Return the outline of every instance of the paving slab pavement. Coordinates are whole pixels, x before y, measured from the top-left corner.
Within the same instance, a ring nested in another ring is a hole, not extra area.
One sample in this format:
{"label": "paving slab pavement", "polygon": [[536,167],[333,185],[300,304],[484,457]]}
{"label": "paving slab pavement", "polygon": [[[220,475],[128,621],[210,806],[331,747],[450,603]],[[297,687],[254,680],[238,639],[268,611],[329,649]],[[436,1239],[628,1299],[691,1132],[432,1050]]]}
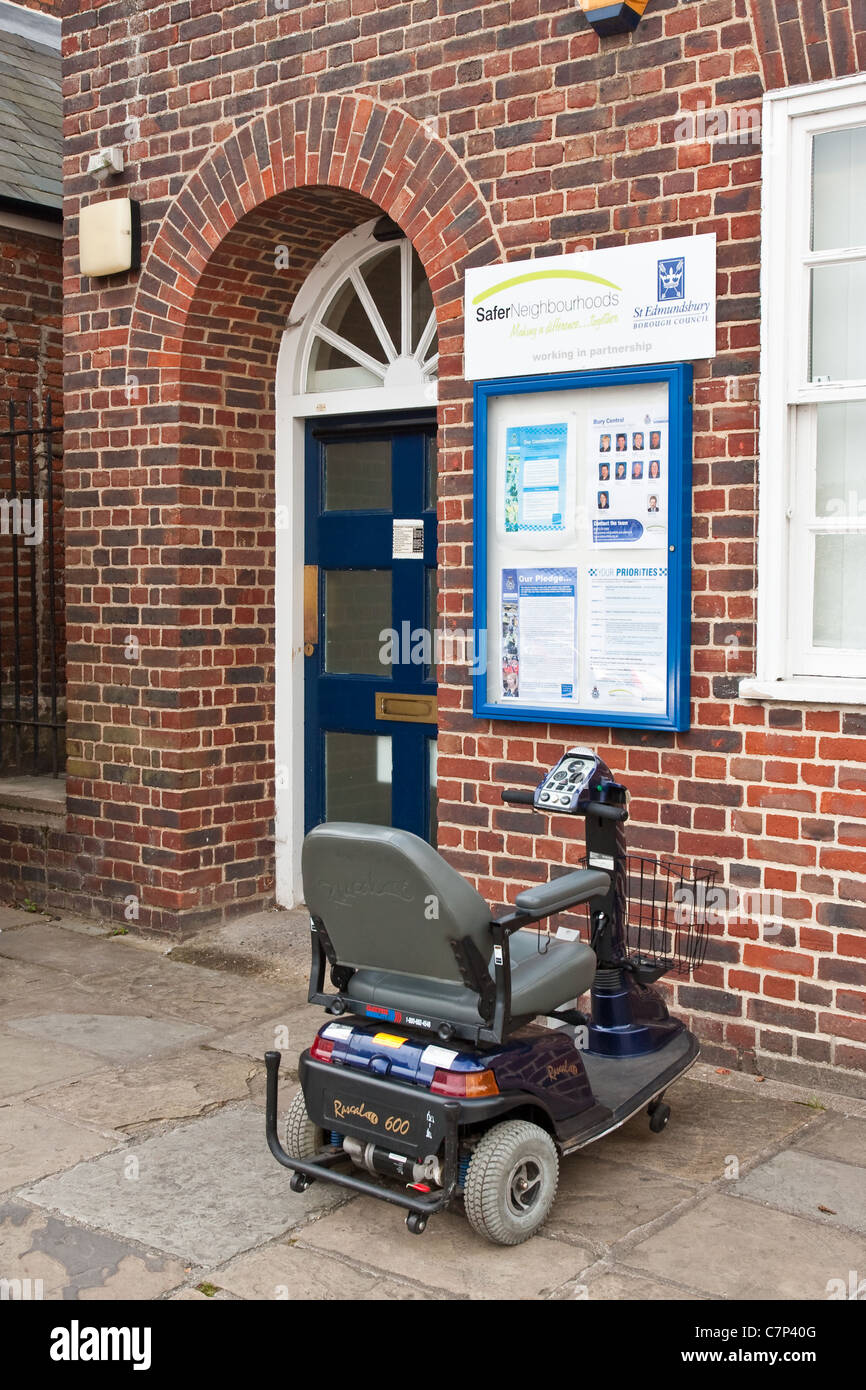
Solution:
{"label": "paving slab pavement", "polygon": [[845,1228],[866,1235],[866,1202],[864,1198],[864,1170],[849,1163],[821,1157],[801,1150],[788,1150],[763,1163],[731,1186],[732,1195],[751,1199],[782,1210],[808,1217],[823,1224]]}
{"label": "paving slab pavement", "polygon": [[59,1082],[65,1082],[85,1075],[98,1069],[101,1063],[94,1057],[65,1046],[59,1046],[38,1034],[34,1037],[17,1036],[12,1033],[0,1031],[0,1104],[13,1098],[36,1093]]}
{"label": "paving slab pavement", "polygon": [[305,1005],[308,938],[305,914],[261,913],[172,950],[170,943],[111,936],[103,924],[0,910],[0,1193],[0,1278],[42,1278],[46,1297],[84,1299],[428,1301],[445,1299],[630,1301],[828,1298],[828,1285],[866,1267],[866,1105],[852,1097],[821,1094],[700,1066],[668,1091],[672,1120],[662,1135],[651,1134],[644,1114],[562,1165],[559,1194],[544,1232],[515,1250],[490,1246],[471,1231],[460,1207],[431,1219],[423,1238],[409,1236],[400,1210],[318,1184],[299,1197],[267,1150],[264,1133],[262,1055],[273,1045],[283,1052],[283,1110],[289,1102],[298,1054],[317,1028],[318,1013]]}
{"label": "paving slab pavement", "polygon": [[431,1219],[423,1237],[408,1237],[401,1211],[363,1196],[312,1224],[297,1236],[303,1247],[340,1254],[367,1268],[387,1270],[413,1281],[463,1299],[537,1299],[548,1295],[593,1263],[594,1255],[589,1246],[552,1239],[543,1233],[518,1247],[496,1247],[476,1236],[460,1213],[449,1211]]}
{"label": "paving slab pavement", "polygon": [[186,1043],[195,1042],[210,1035],[208,1028],[178,1022],[172,1019],[134,1015],[67,1013],[52,1012],[17,1018],[8,1022],[8,1028],[42,1039],[93,1054],[111,1063],[139,1061],[172,1051]]}
{"label": "paving slab pavement", "polygon": [[256,1066],[246,1059],[198,1049],[123,1070],[103,1070],[95,1075],[55,1089],[40,1098],[42,1106],[99,1129],[131,1133],[146,1125],[193,1118],[229,1101],[246,1099],[250,1096],[252,1082],[265,1073],[262,1065]]}
{"label": "paving slab pavement", "polygon": [[811,1126],[796,1142],[795,1148],[862,1167],[866,1164],[866,1120],[848,1116],[828,1115],[822,1124]]}
{"label": "paving slab pavement", "polygon": [[672,1211],[695,1195],[696,1184],[623,1163],[611,1163],[590,1148],[561,1161],[559,1186],[555,1203],[545,1228],[547,1233],[591,1243],[593,1248],[602,1249],[612,1246],[636,1228],[642,1227]]}
{"label": "paving slab pavement", "polygon": [[623,1254],[621,1263],[650,1275],[659,1275],[707,1294],[735,1300],[826,1299],[831,1280],[848,1278],[849,1271],[866,1269],[866,1242],[859,1234],[830,1228],[806,1219],[721,1192],[713,1192],[691,1210],[679,1216]]}
{"label": "paving slab pavement", "polygon": [[297,1300],[424,1301],[448,1298],[447,1294],[390,1277],[386,1272],[359,1268],[345,1260],[280,1240],[263,1248],[240,1256],[222,1269],[206,1276],[207,1282],[241,1299],[270,1300]]}
{"label": "paving slab pavement", "polygon": [[736,1158],[741,1169],[772,1146],[789,1140],[813,1121],[817,1113],[794,1101],[771,1101],[761,1094],[747,1095],[742,1092],[709,1086],[686,1076],[665,1093],[673,1114],[661,1134],[653,1134],[646,1123],[633,1120],[603,1140],[605,1160],[627,1161],[654,1172],[675,1174],[680,1178],[709,1184],[725,1177],[732,1158]]}
{"label": "paving slab pavement", "polygon": [[210,1037],[207,1047],[260,1061],[268,1050],[275,1049],[281,1052],[281,1068],[291,1077],[297,1078],[297,1060],[301,1052],[309,1046],[311,1038],[311,1009],[306,1005],[286,1010],[270,1018],[243,1025],[222,1036]]}
{"label": "paving slab pavement", "polygon": [[152,1299],[182,1284],[188,1273],[182,1263],[158,1253],[143,1253],[109,1235],[82,1228],[18,1202],[0,1202],[0,1267],[8,1280],[31,1281],[31,1292],[46,1299]]}
{"label": "paving slab pavement", "polygon": [[10,1191],[24,1183],[73,1166],[104,1151],[111,1146],[112,1140],[28,1104],[1,1104],[0,1109],[0,1193]]}
{"label": "paving slab pavement", "polygon": [[23,1189],[22,1199],[68,1218],[202,1265],[221,1262],[249,1247],[292,1230],[342,1200],[337,1188],[317,1184],[300,1197],[290,1191],[285,1171],[275,1163],[266,1146],[261,1105],[248,1104],[226,1109],[142,1141],[133,1141],[91,1162],[80,1163],[61,1174]]}

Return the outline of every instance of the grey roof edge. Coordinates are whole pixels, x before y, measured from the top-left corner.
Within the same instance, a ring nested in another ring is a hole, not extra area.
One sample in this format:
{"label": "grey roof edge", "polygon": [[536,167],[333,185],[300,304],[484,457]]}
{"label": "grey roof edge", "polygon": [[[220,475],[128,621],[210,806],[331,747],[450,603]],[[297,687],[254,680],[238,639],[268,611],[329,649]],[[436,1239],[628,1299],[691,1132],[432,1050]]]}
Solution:
{"label": "grey roof edge", "polygon": [[12,185],[0,185],[0,213],[4,212],[48,222],[63,222],[62,199],[43,194],[40,201],[19,197],[14,193],[7,193],[1,190]]}
{"label": "grey roof edge", "polygon": [[61,20],[40,11],[30,9],[6,0],[0,0],[0,30],[18,35],[39,44],[60,50],[61,44]]}

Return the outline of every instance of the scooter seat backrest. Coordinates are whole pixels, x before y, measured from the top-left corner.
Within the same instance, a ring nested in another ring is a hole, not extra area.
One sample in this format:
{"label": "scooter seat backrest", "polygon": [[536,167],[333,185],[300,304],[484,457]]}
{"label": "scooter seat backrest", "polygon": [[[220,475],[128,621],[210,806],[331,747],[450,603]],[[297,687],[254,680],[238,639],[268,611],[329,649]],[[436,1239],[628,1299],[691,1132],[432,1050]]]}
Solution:
{"label": "scooter seat backrest", "polygon": [[379,969],[459,983],[463,983],[449,940],[471,937],[487,964],[492,952],[489,909],[481,896],[426,842],[406,831],[373,825],[333,822],[318,826],[305,837],[302,854],[303,889],[310,915],[322,921],[340,964],[356,968]]}

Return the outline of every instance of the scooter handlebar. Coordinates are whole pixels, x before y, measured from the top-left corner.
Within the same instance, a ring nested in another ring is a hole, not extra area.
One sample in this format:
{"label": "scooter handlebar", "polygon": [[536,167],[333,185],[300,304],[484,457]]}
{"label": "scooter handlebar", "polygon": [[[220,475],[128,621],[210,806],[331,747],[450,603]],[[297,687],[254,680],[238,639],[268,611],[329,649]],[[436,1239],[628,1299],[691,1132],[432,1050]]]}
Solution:
{"label": "scooter handlebar", "polygon": [[[623,822],[628,819],[628,811],[625,806],[595,802],[590,802],[579,808],[579,814],[595,816],[603,820],[618,822]],[[503,802],[517,805],[534,806],[534,792],[526,789],[508,789],[502,791],[501,796]],[[552,806],[537,808],[556,814],[559,808]]]}
{"label": "scooter handlebar", "polygon": [[520,805],[534,805],[534,791],[525,789],[511,789],[502,791],[501,796],[503,802]]}

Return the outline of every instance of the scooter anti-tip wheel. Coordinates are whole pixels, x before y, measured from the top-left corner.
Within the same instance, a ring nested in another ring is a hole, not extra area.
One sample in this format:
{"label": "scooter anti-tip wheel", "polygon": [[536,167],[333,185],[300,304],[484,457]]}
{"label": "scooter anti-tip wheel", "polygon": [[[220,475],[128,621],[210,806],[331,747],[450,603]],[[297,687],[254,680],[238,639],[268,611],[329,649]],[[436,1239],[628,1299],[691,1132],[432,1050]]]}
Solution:
{"label": "scooter anti-tip wheel", "polygon": [[427,1225],[427,1217],[419,1213],[411,1212],[406,1216],[406,1224],[410,1233],[418,1235],[423,1234]]}
{"label": "scooter anti-tip wheel", "polygon": [[661,1132],[666,1126],[670,1117],[671,1109],[669,1105],[663,1102],[658,1102],[653,1108],[650,1113],[649,1127],[652,1132],[657,1133]]}
{"label": "scooter anti-tip wheel", "polygon": [[520,1244],[536,1233],[548,1216],[558,1186],[559,1158],[554,1141],[543,1128],[527,1121],[513,1120],[495,1125],[484,1134],[473,1154],[465,1180],[463,1196],[466,1216],[474,1230],[495,1244],[510,1246]]}
{"label": "scooter anti-tip wheel", "polygon": [[290,1189],[297,1193],[304,1193],[310,1185],[312,1180],[302,1173],[294,1172],[290,1180]]}

